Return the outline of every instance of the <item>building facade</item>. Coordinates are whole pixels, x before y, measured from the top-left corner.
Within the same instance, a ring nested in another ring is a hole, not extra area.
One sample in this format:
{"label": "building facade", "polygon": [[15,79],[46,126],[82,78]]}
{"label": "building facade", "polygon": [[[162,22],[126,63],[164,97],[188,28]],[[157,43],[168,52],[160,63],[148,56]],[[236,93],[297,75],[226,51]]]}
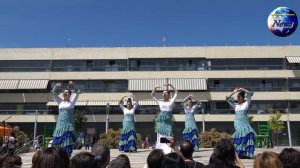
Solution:
{"label": "building facade", "polygon": [[[109,48],[32,48],[0,49],[0,117],[4,119],[9,116],[14,116],[6,122],[13,124],[22,125],[30,135],[36,118],[34,114],[38,110],[38,131],[42,134],[43,126],[51,126],[55,124],[58,111],[57,105],[50,96],[50,91],[57,82],[67,83],[70,79],[76,83],[82,92],[76,105],[76,110],[85,112],[88,120],[83,131],[87,128],[95,128],[98,133],[104,132],[107,113],[109,113],[110,128],[121,128],[123,116],[122,112],[117,103],[123,96],[133,94],[140,100],[140,105],[136,112],[137,131],[144,136],[154,137],[154,118],[159,109],[155,104],[150,95],[151,90],[157,85],[162,86],[167,83],[173,83],[179,91],[177,102],[174,109],[175,130],[174,134],[179,136],[183,130],[185,117],[181,102],[188,94],[192,94],[204,104],[203,112],[200,108],[195,116],[199,127],[202,131],[202,121],[205,121],[205,129],[216,128],[221,131],[233,133],[234,112],[225,100],[225,96],[229,94],[235,87],[243,87],[255,92],[249,114],[254,116],[252,126],[257,130],[257,123],[261,122],[266,123],[272,111],[278,110],[283,113],[282,120],[291,120],[292,141],[294,145],[300,145],[300,46],[230,46],[210,47],[131,47]],[[287,145],[287,129],[282,132],[281,145]],[[158,91],[157,96],[161,96]]]}

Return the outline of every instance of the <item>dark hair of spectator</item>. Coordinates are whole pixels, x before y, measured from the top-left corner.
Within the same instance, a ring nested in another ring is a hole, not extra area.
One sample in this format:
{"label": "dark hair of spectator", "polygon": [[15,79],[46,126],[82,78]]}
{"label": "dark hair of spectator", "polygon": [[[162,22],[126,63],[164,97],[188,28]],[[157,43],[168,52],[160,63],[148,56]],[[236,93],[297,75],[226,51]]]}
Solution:
{"label": "dark hair of spectator", "polygon": [[182,157],[176,153],[170,153],[166,155],[165,156],[162,163],[162,168],[185,168],[185,163]]}
{"label": "dark hair of spectator", "polygon": [[262,152],[264,153],[259,153],[256,157],[254,161],[253,168],[283,168],[283,166],[281,162],[278,157],[278,154],[274,152]]}
{"label": "dark hair of spectator", "polygon": [[222,139],[218,141],[214,149],[209,161],[209,164],[215,165],[217,167],[227,168],[232,167],[234,166],[236,161],[235,154],[235,148],[231,140],[227,139]]}
{"label": "dark hair of spectator", "polygon": [[55,146],[57,147],[51,147],[46,149],[41,152],[40,156],[38,156],[34,163],[33,162],[32,168],[67,168],[69,165],[69,158],[68,154],[63,148],[59,147]]}
{"label": "dark hair of spectator", "polygon": [[192,155],[194,151],[193,145],[190,141],[186,140],[185,140],[181,143],[180,148],[180,152],[182,153],[183,157],[188,158],[192,158]]}
{"label": "dark hair of spectator", "polygon": [[129,167],[128,166],[128,165],[126,161],[127,160],[121,159],[115,159],[111,161],[107,167],[108,168],[131,168]]}
{"label": "dark hair of spectator", "polygon": [[284,168],[300,168],[300,152],[295,149],[291,148],[285,148],[285,150],[284,148],[280,154],[279,153],[279,158],[281,162],[282,163]]}
{"label": "dark hair of spectator", "polygon": [[147,158],[147,162],[148,168],[161,168],[162,162],[164,158],[164,154],[162,150],[160,149],[155,149],[151,151]]}
{"label": "dark hair of spectator", "polygon": [[101,157],[90,154],[92,153],[86,152],[82,152],[77,154],[71,159],[70,168],[99,168],[101,167],[100,164]]}
{"label": "dark hair of spectator", "polygon": [[126,161],[127,167],[131,168],[130,161],[127,155],[123,154],[121,154],[117,156],[116,159],[122,159]]}

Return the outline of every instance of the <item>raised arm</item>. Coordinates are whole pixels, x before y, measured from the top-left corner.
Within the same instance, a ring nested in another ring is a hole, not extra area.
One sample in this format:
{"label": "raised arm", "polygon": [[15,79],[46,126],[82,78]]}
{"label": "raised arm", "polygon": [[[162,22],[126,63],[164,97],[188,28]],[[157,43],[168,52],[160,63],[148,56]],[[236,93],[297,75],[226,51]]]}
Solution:
{"label": "raised arm", "polygon": [[238,88],[235,88],[231,94],[228,95],[230,96],[226,96],[226,101],[234,108],[235,108],[235,104],[234,99],[232,96],[237,92],[238,92]]}
{"label": "raised arm", "polygon": [[71,90],[72,94],[70,100],[71,102],[75,104],[75,103],[77,100],[79,96],[80,92],[80,91],[77,86],[73,81],[70,81],[69,83],[69,87],[72,88],[72,92]]}
{"label": "raised arm", "polygon": [[58,95],[59,95],[58,91],[56,90],[61,87],[61,83],[57,83],[53,88],[51,92],[53,97],[53,98],[58,104],[63,101]]}
{"label": "raised arm", "polygon": [[119,102],[119,105],[122,110],[126,108],[124,106],[123,103],[123,99],[128,96],[123,96]]}
{"label": "raised arm", "polygon": [[191,94],[190,93],[190,98],[194,100],[196,103],[193,107],[194,108],[201,108],[202,107],[202,103]]}
{"label": "raised arm", "polygon": [[155,96],[156,91],[158,88],[162,88],[160,86],[157,86],[152,90],[151,95],[152,99],[153,98],[156,103],[159,103],[159,101]]}
{"label": "raised arm", "polygon": [[135,110],[139,104],[139,103],[135,96],[133,95],[131,95],[134,101],[135,101],[133,105],[133,109]]}
{"label": "raised arm", "polygon": [[169,86],[173,89],[174,93],[174,95],[170,101],[170,102],[174,103],[176,98],[177,98],[178,92],[179,91],[175,88],[176,87],[171,84],[167,84],[164,86]]}

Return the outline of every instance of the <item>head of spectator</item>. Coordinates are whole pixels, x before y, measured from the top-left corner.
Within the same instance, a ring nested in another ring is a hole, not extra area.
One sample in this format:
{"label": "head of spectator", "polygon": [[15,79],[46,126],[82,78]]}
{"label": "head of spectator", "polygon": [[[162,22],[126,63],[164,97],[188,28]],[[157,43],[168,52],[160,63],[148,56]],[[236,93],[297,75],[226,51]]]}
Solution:
{"label": "head of spectator", "polygon": [[182,157],[176,153],[174,152],[172,153],[168,153],[170,154],[165,155],[162,163],[162,168],[185,168],[185,163]]}
{"label": "head of spectator", "polygon": [[234,167],[236,164],[236,157],[235,148],[231,140],[225,139],[220,139],[217,143],[210,158],[209,163],[210,165],[214,165],[216,167]]}
{"label": "head of spectator", "polygon": [[77,154],[71,159],[70,166],[70,168],[100,168],[100,160],[101,160],[100,156],[97,156],[92,154],[88,152],[81,152]]}
{"label": "head of spectator", "polygon": [[128,165],[126,161],[127,160],[121,159],[115,159],[111,161],[107,167],[108,168],[131,168],[129,167],[128,166]]}
{"label": "head of spectator", "polygon": [[278,156],[279,155],[274,152],[265,152],[258,154],[255,159],[254,161],[253,168],[283,168],[283,166],[281,162],[278,157]]}
{"label": "head of spectator", "polygon": [[279,158],[281,162],[282,163],[284,168],[300,168],[300,152],[295,149],[291,148],[285,148],[285,150],[284,148],[280,154],[279,153]]}
{"label": "head of spectator", "polygon": [[155,149],[151,151],[147,158],[147,162],[148,168],[161,168],[162,162],[164,158],[164,154],[162,150],[160,149]]}
{"label": "head of spectator", "polygon": [[38,157],[41,153],[42,151],[41,150],[37,150],[33,156],[32,159],[32,164],[36,161]]}
{"label": "head of spectator", "polygon": [[119,159],[124,159],[126,161],[127,167],[131,168],[130,161],[127,155],[123,154],[118,155],[116,158]]}
{"label": "head of spectator", "polygon": [[109,164],[110,160],[110,150],[108,146],[104,144],[94,144],[92,148],[92,152],[90,152],[94,155],[99,157],[97,158],[100,158],[99,163],[101,166],[101,168],[107,168],[105,167]]}
{"label": "head of spectator", "polygon": [[41,154],[37,157],[35,161],[32,165],[32,168],[40,168],[44,167],[51,168],[67,168],[69,165],[69,158],[68,154],[63,148],[56,146],[57,147],[53,147],[47,148],[41,152]]}
{"label": "head of spectator", "polygon": [[187,140],[185,140],[181,143],[180,147],[180,151],[183,157],[187,159],[192,159],[192,157],[194,150],[193,146],[191,142]]}
{"label": "head of spectator", "polygon": [[21,168],[22,162],[22,160],[20,156],[13,154],[12,155],[11,154],[7,155],[3,160],[3,163],[2,168]]}

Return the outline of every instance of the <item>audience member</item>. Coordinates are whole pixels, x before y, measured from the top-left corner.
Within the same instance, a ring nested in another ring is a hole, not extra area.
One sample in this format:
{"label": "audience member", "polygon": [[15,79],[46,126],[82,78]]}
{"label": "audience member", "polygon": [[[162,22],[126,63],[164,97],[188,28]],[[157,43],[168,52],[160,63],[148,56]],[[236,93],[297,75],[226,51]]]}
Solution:
{"label": "audience member", "polygon": [[204,167],[204,164],[197,162],[193,160],[193,155],[192,157],[194,150],[193,145],[190,141],[186,140],[185,140],[181,143],[180,147],[180,151],[183,157],[184,157],[185,165],[186,163],[186,168],[200,168]]}
{"label": "audience member", "polygon": [[155,149],[151,151],[147,158],[147,167],[150,168],[161,168],[163,159],[164,159],[164,154],[162,150],[160,149]]}
{"label": "audience member", "polygon": [[253,168],[283,168],[283,166],[281,162],[278,157],[278,156],[279,155],[274,152],[265,152],[258,154],[255,159],[254,161]]}
{"label": "audience member", "polygon": [[22,160],[20,156],[14,154],[12,155],[8,154],[3,160],[3,163],[2,168],[21,168],[22,162]]}
{"label": "audience member", "polygon": [[162,163],[162,168],[185,168],[185,163],[182,157],[178,154],[174,152],[172,153],[168,153],[170,154],[165,155]]}
{"label": "audience member", "polygon": [[280,154],[279,153],[279,158],[284,168],[300,168],[300,152],[292,148],[285,148],[285,150],[284,148]]}
{"label": "audience member", "polygon": [[110,160],[110,150],[108,146],[104,144],[94,144],[92,147],[92,151],[91,153],[96,156],[98,156],[102,159],[99,160],[99,162],[101,166],[101,168],[107,168],[105,167],[109,164]]}
{"label": "audience member", "polygon": [[130,161],[127,155],[123,154],[121,154],[117,156],[116,159],[124,159],[126,162],[126,166],[130,168],[131,168]]}
{"label": "audience member", "polygon": [[53,147],[47,148],[41,152],[41,154],[37,157],[32,166],[32,168],[67,168],[69,165],[69,158],[68,154],[63,148],[56,146],[57,147]]}
{"label": "audience member", "polygon": [[108,168],[131,168],[129,167],[128,166],[128,165],[126,161],[127,160],[121,159],[115,159],[111,161],[107,167]]}
{"label": "audience member", "polygon": [[226,139],[222,139],[218,141],[214,149],[209,161],[209,165],[208,165],[204,167],[211,168],[244,168],[244,167],[241,161],[237,155],[235,149],[235,148],[231,140]]}
{"label": "audience member", "polygon": [[43,151],[39,150],[37,151],[36,151],[32,158],[32,165],[34,163],[42,152]]}
{"label": "audience member", "polygon": [[103,159],[99,156],[94,155],[88,152],[83,152],[76,154],[71,160],[70,164],[70,168],[99,168],[101,167],[100,162],[101,159]]}

